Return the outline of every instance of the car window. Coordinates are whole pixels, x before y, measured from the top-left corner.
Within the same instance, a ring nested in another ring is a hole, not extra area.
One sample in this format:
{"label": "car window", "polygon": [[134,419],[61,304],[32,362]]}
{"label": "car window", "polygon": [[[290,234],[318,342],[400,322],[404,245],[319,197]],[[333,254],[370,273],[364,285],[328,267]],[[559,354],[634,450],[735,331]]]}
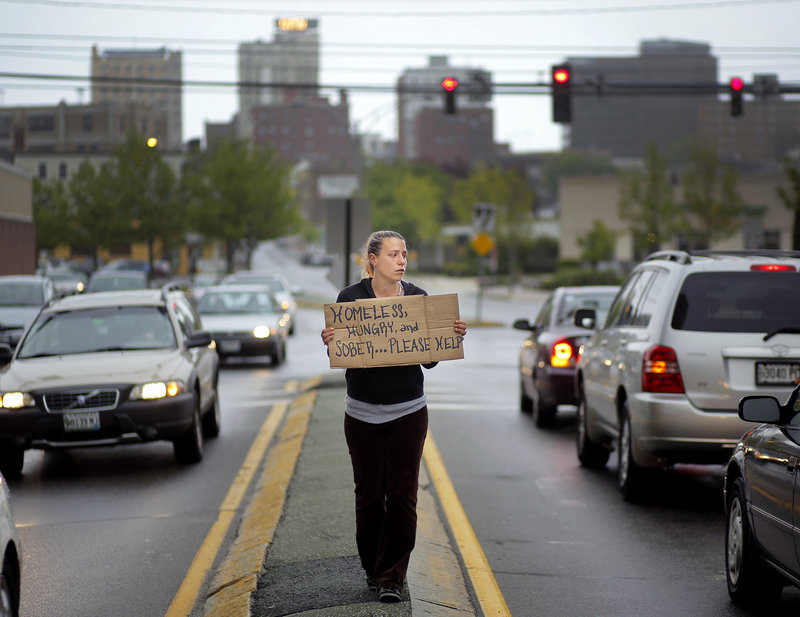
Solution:
{"label": "car window", "polygon": [[44,304],[43,289],[41,285],[37,283],[15,282],[0,283],[0,306],[41,306]]}
{"label": "car window", "polygon": [[668,275],[667,271],[658,269],[653,269],[652,275],[639,303],[635,308],[632,326],[647,327],[653,315],[657,310],[659,305],[663,300],[663,296]]}
{"label": "car window", "polygon": [[554,298],[551,294],[545,302],[540,310],[538,315],[534,323],[535,327],[546,327],[549,323],[552,312]]}
{"label": "car window", "polygon": [[182,331],[187,338],[191,336],[193,332],[202,329],[201,320],[197,313],[190,304],[181,298],[174,299],[173,305]]}
{"label": "car window", "polygon": [[81,354],[102,351],[160,349],[173,348],[176,344],[174,333],[165,311],[157,307],[138,306],[100,308],[48,314],[37,320],[28,336],[24,340],[18,354],[19,359],[45,355]]}
{"label": "car window", "polygon": [[618,293],[609,310],[604,327],[610,327],[617,325],[623,313],[625,306],[627,306],[629,298],[633,288],[641,275],[641,271],[636,271],[630,275],[623,283],[620,292]]}
{"label": "car window", "polygon": [[592,293],[575,292],[566,294],[561,297],[556,317],[556,323],[567,323],[572,321],[575,311],[584,308],[590,308],[595,310],[596,316],[596,323],[603,323],[615,296],[615,292]]}
{"label": "car window", "polygon": [[800,315],[796,308],[800,299],[800,279],[796,272],[738,271],[734,272],[700,272],[687,276],[679,292],[672,315],[672,327],[679,330],[718,332],[770,332],[780,328],[800,327]]}
{"label": "car window", "polygon": [[647,291],[654,274],[653,270],[647,269],[642,271],[640,276],[632,287],[630,292],[627,296],[618,320],[616,325],[623,326],[640,326],[641,324],[636,321],[638,309]]}

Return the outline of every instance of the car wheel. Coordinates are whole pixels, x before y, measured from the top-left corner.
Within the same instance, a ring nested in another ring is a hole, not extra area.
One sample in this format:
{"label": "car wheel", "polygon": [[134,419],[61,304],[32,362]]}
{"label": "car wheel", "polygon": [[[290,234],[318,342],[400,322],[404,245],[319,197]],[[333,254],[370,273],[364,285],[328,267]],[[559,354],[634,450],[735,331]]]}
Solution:
{"label": "car wheel", "polygon": [[0,443],[0,470],[7,479],[17,479],[21,476],[24,463],[24,458],[25,450],[21,447],[8,442],[4,443]]}
{"label": "car wheel", "polygon": [[193,464],[201,461],[203,457],[203,439],[200,412],[200,407],[199,394],[195,392],[194,410],[193,419],[191,427],[187,433],[173,441],[174,452],[176,459],[179,464]]}
{"label": "car wheel", "polygon": [[203,438],[214,438],[219,435],[221,427],[221,415],[219,403],[219,396],[216,382],[214,386],[213,401],[211,407],[204,413],[202,420],[202,432]]}
{"label": "car wheel", "polygon": [[609,458],[610,454],[609,450],[599,443],[592,440],[588,433],[588,428],[587,409],[585,395],[580,390],[578,400],[578,404],[576,428],[576,437],[577,455],[580,462],[583,467],[596,469],[605,467]]}
{"label": "car wheel", "polygon": [[19,605],[19,586],[16,579],[16,571],[12,568],[10,564],[4,562],[2,571],[0,574],[0,617],[18,617]]}
{"label": "car wheel", "polygon": [[520,378],[519,388],[520,396],[520,411],[525,414],[531,414],[533,410],[533,402],[531,398],[527,396],[525,392],[524,385]]}
{"label": "car wheel", "polygon": [[271,365],[276,367],[283,363],[285,355],[285,341],[283,341],[277,346],[275,354],[271,358]]}
{"label": "car wheel", "polygon": [[540,393],[536,387],[534,381],[534,386],[536,397],[533,403],[533,412],[534,422],[537,427],[542,428],[552,427],[554,425],[557,411],[557,406],[544,403]]}
{"label": "car wheel", "polygon": [[746,512],[746,504],[742,479],[737,477],[728,495],[725,543],[726,575],[729,596],[738,605],[746,607],[776,603],[781,597],[783,582],[777,573],[773,571],[761,561],[749,524]]}
{"label": "car wheel", "polygon": [[647,470],[637,465],[633,458],[632,451],[632,435],[630,415],[627,402],[623,403],[617,448],[618,462],[618,484],[625,500],[632,501],[638,497],[646,483]]}

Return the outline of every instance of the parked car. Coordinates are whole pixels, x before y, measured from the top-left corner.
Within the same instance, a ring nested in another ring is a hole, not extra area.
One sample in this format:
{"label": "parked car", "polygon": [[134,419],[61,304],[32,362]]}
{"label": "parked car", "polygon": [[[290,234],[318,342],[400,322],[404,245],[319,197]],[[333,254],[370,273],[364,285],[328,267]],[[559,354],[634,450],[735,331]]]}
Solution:
{"label": "parked car", "polygon": [[204,325],[211,333],[221,358],[232,357],[269,355],[273,366],[278,366],[285,360],[288,325],[283,311],[268,286],[243,284],[239,285],[230,284],[210,287],[206,288],[202,296],[197,303],[197,309],[201,316]]}
{"label": "parked car", "polygon": [[800,587],[800,560],[796,546],[797,526],[797,505],[800,501],[800,487],[797,482],[797,473],[800,460],[800,385],[792,391],[784,405],[773,396],[752,395],[742,398],[739,404],[739,415],[744,421],[759,423],[742,437],[728,463],[724,484],[726,516],[725,556],[728,593],[735,603],[747,607],[768,607],[780,598],[783,587],[791,584]]}
{"label": "parked car", "polygon": [[145,289],[149,286],[146,273],[142,271],[132,270],[98,270],[91,275],[86,291],[89,292],[113,291],[136,290]]}
{"label": "parked car", "polygon": [[529,331],[530,335],[522,342],[518,357],[520,404],[521,412],[533,415],[536,426],[542,427],[552,426],[559,405],[578,405],[575,390],[575,367],[585,341],[589,335],[586,329],[575,326],[573,320],[574,312],[580,308],[594,308],[600,321],[605,316],[619,288],[615,286],[558,287],[546,299],[533,323],[525,319],[515,320],[513,328]]}
{"label": "parked car", "polygon": [[19,617],[21,582],[21,569],[22,551],[13,513],[8,485],[4,477],[0,473],[0,552],[0,614],[4,617]]}
{"label": "parked car", "polygon": [[724,464],[747,426],[737,415],[737,404],[744,395],[761,394],[785,397],[800,375],[800,320],[796,307],[800,305],[800,252],[760,251],[665,251],[653,254],[634,267],[624,282],[602,325],[593,309],[576,310],[575,325],[596,327],[586,343],[575,374],[578,399],[577,453],[582,466],[604,467],[612,450],[617,449],[619,485],[625,499],[633,499],[641,488],[651,483],[651,470],[662,469],[678,463]]}
{"label": "parked car", "polygon": [[297,305],[294,295],[301,291],[296,287],[292,288],[282,274],[268,271],[244,270],[224,277],[221,284],[255,283],[268,285],[272,290],[281,307],[287,314],[288,331],[290,335],[296,331],[297,315]]}
{"label": "parked car", "polygon": [[46,268],[41,274],[53,281],[57,295],[66,295],[80,293],[86,291],[87,282],[87,278],[83,273],[64,267]]}
{"label": "parked car", "polygon": [[9,478],[21,475],[25,449],[58,449],[97,445],[104,446],[160,440],[172,441],[178,463],[195,463],[203,458],[203,437],[215,437],[221,428],[217,388],[219,360],[210,336],[188,298],[173,285],[160,289],[70,295],[52,302],[42,310],[12,354],[9,347],[0,345],[0,363],[11,361],[0,374],[0,470]]}
{"label": "parked car", "polygon": [[43,306],[56,296],[55,284],[47,277],[36,275],[5,275],[0,277],[0,343],[8,343],[12,349],[16,346],[26,328],[33,320]]}

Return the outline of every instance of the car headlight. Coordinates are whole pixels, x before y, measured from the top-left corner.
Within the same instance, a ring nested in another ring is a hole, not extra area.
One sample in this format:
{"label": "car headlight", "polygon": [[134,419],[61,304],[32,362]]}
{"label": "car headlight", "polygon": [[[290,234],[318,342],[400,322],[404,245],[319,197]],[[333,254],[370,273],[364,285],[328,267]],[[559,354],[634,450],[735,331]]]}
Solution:
{"label": "car headlight", "polygon": [[253,335],[255,338],[264,339],[276,334],[276,331],[265,325],[257,325],[253,330]]}
{"label": "car headlight", "polygon": [[281,308],[285,311],[288,311],[290,307],[290,303],[288,300],[284,300],[281,304]]}
{"label": "car headlight", "polygon": [[18,409],[35,406],[35,402],[33,396],[26,392],[6,392],[4,393],[0,393],[0,408],[9,409]]}
{"label": "car headlight", "polygon": [[180,381],[169,381],[167,382],[153,382],[136,385],[132,390],[130,396],[130,400],[152,400],[177,396],[185,391],[184,384]]}

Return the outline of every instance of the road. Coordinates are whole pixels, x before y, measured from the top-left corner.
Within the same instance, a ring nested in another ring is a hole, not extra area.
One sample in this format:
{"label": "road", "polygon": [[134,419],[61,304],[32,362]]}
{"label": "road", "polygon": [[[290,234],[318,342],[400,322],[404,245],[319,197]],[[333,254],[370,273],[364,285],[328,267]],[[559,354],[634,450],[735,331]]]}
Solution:
{"label": "road", "polygon": [[[442,363],[425,374],[432,433],[458,495],[513,615],[651,617],[683,615],[748,616],[729,602],[725,587],[723,548],[724,521],[719,468],[680,467],[641,504],[623,503],[616,487],[613,462],[606,470],[590,471],[579,468],[574,449],[574,410],[562,408],[555,428],[541,431],[519,411],[515,353],[525,334],[508,327],[516,317],[534,317],[541,295],[493,293],[480,302],[483,320],[500,323],[478,328],[475,319],[479,305],[473,288],[457,282],[421,277],[431,293],[459,291],[462,315],[473,324],[466,339],[464,360]],[[27,452],[23,479],[11,484],[13,502],[22,538],[24,555],[22,613],[25,617],[133,617],[165,615],[196,552],[218,514],[221,503],[271,405],[292,399],[292,383],[330,370],[319,340],[323,312],[314,307],[300,309],[297,334],[290,338],[286,363],[275,369],[253,360],[224,365],[219,386],[224,425],[220,437],[208,443],[204,461],[197,466],[178,467],[168,443],[54,453]],[[281,268],[310,297],[334,300],[336,291],[324,278],[324,269],[300,267],[272,247],[258,253],[256,266]],[[789,589],[775,615],[797,615],[800,610],[800,593]]]}

